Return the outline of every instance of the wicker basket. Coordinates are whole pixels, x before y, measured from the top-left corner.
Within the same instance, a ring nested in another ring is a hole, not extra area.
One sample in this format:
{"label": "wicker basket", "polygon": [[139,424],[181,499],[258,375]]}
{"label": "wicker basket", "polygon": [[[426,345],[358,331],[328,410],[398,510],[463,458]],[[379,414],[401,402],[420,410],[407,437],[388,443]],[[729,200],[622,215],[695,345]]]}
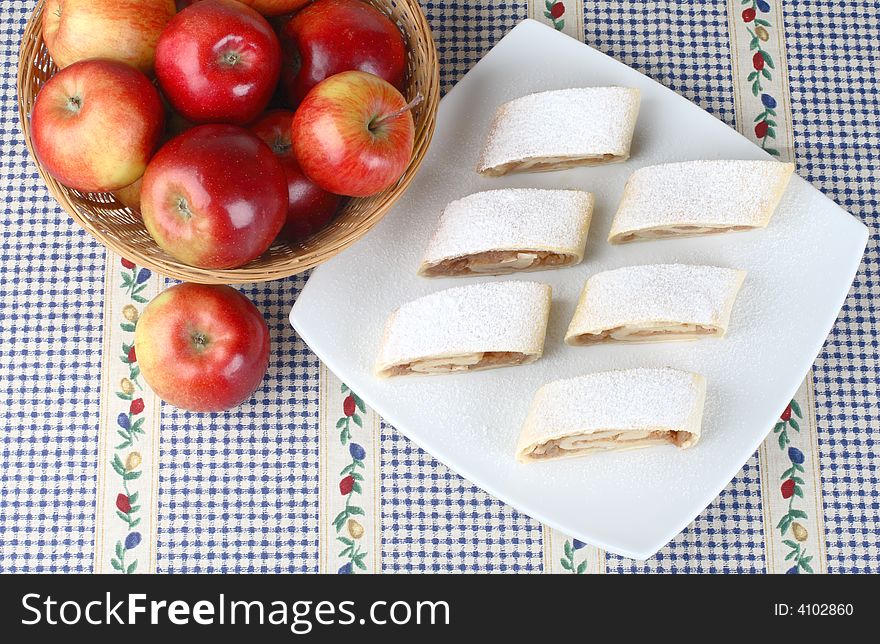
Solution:
{"label": "wicker basket", "polygon": [[280,279],[314,267],[350,246],[376,224],[403,193],[413,178],[427,150],[433,133],[439,98],[439,71],[436,50],[429,26],[419,7],[418,0],[367,0],[396,22],[404,35],[408,46],[407,99],[421,93],[425,100],[414,110],[415,140],[412,160],[402,177],[394,186],[368,198],[351,199],[331,224],[314,236],[300,243],[292,244],[278,241],[261,257],[238,269],[212,270],[191,267],[178,262],[158,247],[147,231],[139,214],[124,206],[111,194],[84,194],[61,185],[46,172],[33,155],[29,115],[36,96],[42,86],[56,70],[41,37],[41,18],[44,1],[40,0],[23,33],[17,79],[20,120],[27,144],[39,172],[52,194],[68,213],[101,243],[127,259],[171,277],[190,282],[233,284]]}

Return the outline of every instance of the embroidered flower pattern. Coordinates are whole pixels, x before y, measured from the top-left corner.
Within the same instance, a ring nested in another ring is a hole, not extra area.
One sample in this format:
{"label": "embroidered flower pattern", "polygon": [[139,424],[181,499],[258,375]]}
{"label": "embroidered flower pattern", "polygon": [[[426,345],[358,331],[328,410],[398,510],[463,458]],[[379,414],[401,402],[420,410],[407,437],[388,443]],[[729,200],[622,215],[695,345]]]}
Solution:
{"label": "embroidered flower pattern", "polygon": [[340,445],[347,448],[351,462],[340,471],[339,492],[345,499],[345,507],[334,519],[333,524],[337,534],[337,540],[344,546],[338,556],[347,560],[338,570],[338,574],[353,574],[357,569],[368,570],[364,560],[367,554],[359,541],[364,533],[364,528],[355,517],[366,515],[358,499],[362,494],[362,484],[365,476],[357,470],[365,470],[366,449],[352,440],[351,424],[352,420],[359,427],[363,427],[363,421],[358,412],[365,413],[366,408],[362,400],[343,383],[340,391],[347,395],[343,400],[343,413],[336,425],[340,431]]}
{"label": "embroidered flower pattern", "polygon": [[586,545],[585,543],[576,539],[566,540],[563,548],[564,552],[564,556],[560,559],[560,563],[563,568],[574,574],[585,574],[588,563],[585,557],[580,563],[576,563],[576,552],[584,548]]}
{"label": "embroidered flower pattern", "polygon": [[772,29],[771,23],[763,16],[772,9],[766,0],[742,0],[742,5],[749,5],[742,11],[741,18],[751,38],[749,46],[753,71],[749,73],[747,80],[751,85],[753,95],[760,98],[762,109],[754,120],[754,131],[756,138],[760,140],[762,149],[775,156],[779,156],[780,152],[769,143],[771,139],[775,141],[777,123],[775,123],[777,100],[765,90],[762,80],[771,81],[773,77],[772,72],[775,68],[775,63],[771,55],[762,45],[770,36],[768,29]]}
{"label": "embroidered flower pattern", "polygon": [[[145,406],[144,399],[136,392],[143,389],[139,380],[140,372],[132,337],[131,343],[122,342],[120,359],[128,368],[128,375],[120,380],[116,394],[118,398],[125,402],[125,408],[116,416],[117,433],[122,441],[115,446],[110,465],[119,478],[120,489],[115,502],[116,517],[126,525],[126,538],[117,541],[110,562],[113,569],[125,574],[132,574],[138,569],[138,559],[132,558],[143,539],[137,528],[141,522],[139,498],[139,491],[131,489],[142,474],[142,455],[133,448],[145,433],[143,427]],[[136,265],[128,260],[122,258],[122,289],[134,302],[142,304],[148,302],[140,293],[145,289],[152,274],[147,268],[138,269]],[[120,327],[123,331],[133,334],[141,311],[133,304],[126,304],[122,309]]]}
{"label": "embroidered flower pattern", "polygon": [[545,0],[545,10],[543,14],[551,23],[556,30],[561,31],[564,29],[565,22],[563,17],[565,12],[565,6],[563,2],[554,2],[551,0]]}
{"label": "embroidered flower pattern", "polygon": [[792,400],[782,413],[779,420],[774,427],[774,432],[778,437],[779,450],[785,450],[791,466],[780,475],[780,491],[782,498],[788,500],[788,509],[776,526],[784,538],[790,529],[794,539],[783,539],[783,543],[790,549],[784,560],[793,562],[792,567],[787,570],[787,574],[797,574],[801,571],[812,574],[813,570],[809,563],[813,557],[807,555],[804,543],[809,536],[806,528],[795,519],[807,519],[808,515],[804,510],[794,507],[796,498],[804,499],[803,485],[805,480],[801,476],[805,471],[804,465],[805,456],[801,450],[794,446],[789,446],[792,441],[788,434],[789,428],[799,433],[800,427],[796,418],[802,418],[801,408],[796,401]]}

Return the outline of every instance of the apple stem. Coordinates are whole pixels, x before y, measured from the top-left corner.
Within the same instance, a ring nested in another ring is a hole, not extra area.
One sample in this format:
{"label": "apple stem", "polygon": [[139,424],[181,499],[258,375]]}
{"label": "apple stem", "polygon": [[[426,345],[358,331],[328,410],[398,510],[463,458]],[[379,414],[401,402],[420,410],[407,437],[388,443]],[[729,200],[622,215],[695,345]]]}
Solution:
{"label": "apple stem", "polygon": [[389,114],[379,117],[372,122],[370,129],[373,129],[386,121],[391,120],[411,110],[423,102],[424,98],[422,94],[418,93],[414,98],[401,108]]}

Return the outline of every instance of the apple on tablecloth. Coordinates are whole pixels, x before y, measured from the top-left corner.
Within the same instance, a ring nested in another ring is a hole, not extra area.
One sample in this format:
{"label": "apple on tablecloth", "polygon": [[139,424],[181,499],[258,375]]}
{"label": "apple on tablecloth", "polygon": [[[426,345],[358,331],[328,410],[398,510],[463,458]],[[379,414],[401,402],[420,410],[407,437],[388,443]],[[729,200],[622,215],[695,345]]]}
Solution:
{"label": "apple on tablecloth", "polygon": [[281,165],[269,147],[253,134],[238,126],[221,124],[195,126],[166,143],[150,162],[145,173],[141,190],[141,212],[146,228],[161,248],[180,261],[192,266],[213,269],[236,268],[259,256],[268,249],[285,223],[288,199],[287,181]]}
{"label": "apple on tablecloth", "polygon": [[174,109],[184,118],[194,123],[222,122],[244,124],[253,120],[265,109],[275,90],[279,78],[281,53],[278,39],[266,19],[253,9],[234,0],[202,0],[184,9],[171,20],[159,39],[156,54],[156,75],[163,92]]}
{"label": "apple on tablecloth", "polygon": [[156,46],[162,31],[177,9],[173,0],[47,0],[43,9],[41,29],[44,42],[54,62],[60,67],[65,67],[77,61],[92,58],[107,58],[127,63],[146,73],[152,73]]}
{"label": "apple on tablecloth", "polygon": [[49,173],[64,185],[82,192],[107,192],[129,185],[141,176],[160,140],[164,122],[164,110],[158,92],[146,76],[131,66],[119,62],[101,59],[78,61],[60,71],[47,81],[36,98],[31,114],[32,141],[36,157]]}
{"label": "apple on tablecloth", "polygon": [[294,107],[299,104],[311,88],[321,81],[337,73],[353,70],[365,71],[376,75],[402,90],[406,71],[406,45],[400,30],[387,16],[372,6],[358,0],[318,0],[297,13],[285,24],[280,33],[283,55],[281,80],[290,105]]}
{"label": "apple on tablecloth", "polygon": [[410,109],[416,102],[408,104],[402,94],[390,84],[375,75],[359,71],[350,71],[334,75],[315,86],[307,95],[295,114],[292,128],[294,152],[301,168],[308,178],[325,190],[338,194],[356,197],[369,196],[390,187],[401,177],[411,159],[414,141],[414,124]]}
{"label": "apple on tablecloth", "polygon": [[277,156],[285,172],[288,186],[288,199],[287,218],[281,235],[292,241],[301,240],[313,234],[328,224],[338,209],[341,200],[340,196],[327,192],[312,182],[304,175],[297,162],[293,152],[291,129],[294,113],[286,110],[275,110],[267,113],[249,129],[268,145]]}
{"label": "apple on tablecloth", "polygon": [[186,410],[198,412],[215,412],[232,408],[247,400],[260,384],[268,368],[270,346],[268,326],[262,315],[248,298],[229,286],[184,283],[171,287],[152,300],[139,317],[135,333],[134,345],[141,373],[154,392],[164,401]]}

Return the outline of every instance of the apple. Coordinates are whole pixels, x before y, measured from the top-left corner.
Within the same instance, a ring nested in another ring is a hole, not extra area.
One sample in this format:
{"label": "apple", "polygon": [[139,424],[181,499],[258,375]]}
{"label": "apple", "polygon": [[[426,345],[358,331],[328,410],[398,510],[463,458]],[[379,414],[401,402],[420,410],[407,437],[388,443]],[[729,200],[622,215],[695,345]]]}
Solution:
{"label": "apple", "polygon": [[140,212],[140,194],[142,183],[142,176],[133,183],[113,191],[113,194],[120,203],[125,206],[136,212]]}
{"label": "apple", "polygon": [[183,283],[165,290],[147,305],[137,322],[134,341],[135,350],[142,375],[159,398],[179,408],[195,412],[217,412],[232,408],[249,399],[264,377],[268,368],[270,344],[268,326],[261,313],[247,297],[229,286]]}
{"label": "apple", "polygon": [[309,180],[302,172],[293,153],[291,130],[294,113],[290,111],[276,110],[267,113],[249,129],[270,147],[279,159],[287,177],[288,193],[287,219],[281,234],[292,241],[303,239],[313,234],[328,224],[338,209],[341,200],[339,196],[326,191]]}
{"label": "apple", "polygon": [[239,0],[265,16],[273,17],[293,13],[311,1],[312,0]]}
{"label": "apple", "polygon": [[268,249],[285,222],[288,202],[287,180],[281,165],[269,147],[248,131],[238,126],[223,124],[197,126],[179,135],[164,145],[151,160],[144,175],[141,191],[141,213],[146,227],[159,246],[179,261],[192,266],[215,269],[236,268],[259,256]]}
{"label": "apple", "polygon": [[373,73],[403,91],[406,69],[406,45],[400,30],[388,17],[372,6],[358,0],[318,0],[295,14],[280,32],[283,54],[282,83],[291,106],[296,107],[314,85],[333,75],[344,71],[357,70]]}
{"label": "apple", "polygon": [[62,68],[80,60],[92,58],[107,58],[127,63],[148,74],[153,70],[156,46],[162,31],[176,11],[175,0],[47,0],[43,9],[41,26],[43,39],[55,64]]}
{"label": "apple", "polygon": [[101,59],[91,59],[72,64],[51,77],[39,92],[31,112],[32,143],[36,156],[52,176],[67,186],[83,192],[107,192],[129,185],[141,176],[162,135],[164,112],[158,92],[146,76],[131,66],[119,62]]}
{"label": "apple", "polygon": [[334,75],[315,86],[307,95],[295,114],[292,127],[294,153],[305,175],[323,189],[338,194],[356,197],[369,196],[390,187],[400,178],[410,162],[414,140],[414,124],[410,110],[421,97],[408,104],[402,94],[390,84],[375,75],[359,71],[350,71]]}
{"label": "apple", "polygon": [[159,40],[156,53],[156,76],[165,95],[173,107],[183,118],[194,123],[222,122],[244,124],[253,120],[265,109],[277,85],[280,69],[280,47],[277,37],[266,19],[249,7],[233,0],[202,0],[184,9],[171,20]]}

